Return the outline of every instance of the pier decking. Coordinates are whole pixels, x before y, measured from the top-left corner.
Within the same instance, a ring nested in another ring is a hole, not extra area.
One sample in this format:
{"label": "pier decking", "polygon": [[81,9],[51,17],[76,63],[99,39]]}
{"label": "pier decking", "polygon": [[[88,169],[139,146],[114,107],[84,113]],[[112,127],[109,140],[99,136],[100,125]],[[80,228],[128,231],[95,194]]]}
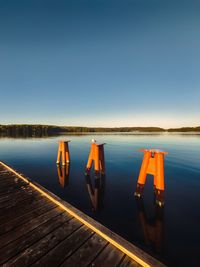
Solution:
{"label": "pier decking", "polygon": [[38,184],[26,178],[1,162],[0,163],[0,265],[5,266],[73,266],[77,267],[86,266],[118,266],[122,267],[129,266],[165,266],[155,259],[89,217],[66,202],[62,200]]}

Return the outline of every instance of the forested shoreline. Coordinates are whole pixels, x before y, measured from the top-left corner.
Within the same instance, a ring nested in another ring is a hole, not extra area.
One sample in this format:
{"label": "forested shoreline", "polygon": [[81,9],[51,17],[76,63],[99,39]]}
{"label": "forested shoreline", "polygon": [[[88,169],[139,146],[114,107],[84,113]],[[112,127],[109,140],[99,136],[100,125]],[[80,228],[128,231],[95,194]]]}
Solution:
{"label": "forested shoreline", "polygon": [[177,128],[165,129],[158,127],[117,127],[113,128],[101,127],[95,127],[65,126],[43,125],[31,125],[25,124],[21,125],[18,124],[14,125],[0,125],[0,136],[15,137],[38,137],[53,136],[62,134],[73,133],[101,133],[105,132],[112,133],[122,132],[120,133],[133,132],[200,132],[200,126],[198,127],[189,127]]}

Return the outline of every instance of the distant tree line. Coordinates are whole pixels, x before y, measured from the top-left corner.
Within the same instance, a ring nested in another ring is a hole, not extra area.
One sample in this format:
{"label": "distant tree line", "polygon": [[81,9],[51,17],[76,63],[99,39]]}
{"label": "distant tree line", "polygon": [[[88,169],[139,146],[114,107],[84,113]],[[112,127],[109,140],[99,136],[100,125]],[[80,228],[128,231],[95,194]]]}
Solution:
{"label": "distant tree line", "polygon": [[41,125],[0,125],[0,136],[20,137],[41,137],[59,134],[60,130],[61,131],[60,127],[55,126]]}
{"label": "distant tree line", "polygon": [[99,133],[107,132],[114,133],[119,132],[123,133],[128,132],[163,132],[167,131],[170,132],[189,132],[191,131],[196,132],[200,132],[200,126],[198,127],[188,127],[168,129],[168,130],[158,127],[117,127],[113,128],[99,127],[83,127],[75,126],[77,127],[68,126],[64,126],[42,125],[0,125],[0,136],[17,137],[41,137],[57,135],[67,133],[84,133],[101,132]]}
{"label": "distant tree line", "polygon": [[187,127],[177,128],[173,128],[166,130],[169,132],[200,132],[200,126],[196,127]]}

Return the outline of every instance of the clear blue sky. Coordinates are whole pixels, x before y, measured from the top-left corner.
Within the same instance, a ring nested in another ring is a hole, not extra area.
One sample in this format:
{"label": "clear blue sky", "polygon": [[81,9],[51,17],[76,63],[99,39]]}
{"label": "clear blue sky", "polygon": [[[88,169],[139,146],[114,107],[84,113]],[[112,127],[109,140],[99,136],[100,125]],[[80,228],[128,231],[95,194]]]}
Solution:
{"label": "clear blue sky", "polygon": [[106,126],[154,126],[171,127],[200,125],[200,0],[195,0],[73,0],[69,1],[65,0],[0,0],[0,124],[17,123],[38,123],[64,125]]}

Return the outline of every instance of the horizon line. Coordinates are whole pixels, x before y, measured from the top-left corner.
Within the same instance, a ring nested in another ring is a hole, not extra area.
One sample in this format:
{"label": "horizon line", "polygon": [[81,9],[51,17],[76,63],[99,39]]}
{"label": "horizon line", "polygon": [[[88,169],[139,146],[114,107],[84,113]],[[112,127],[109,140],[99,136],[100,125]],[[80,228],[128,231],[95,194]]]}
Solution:
{"label": "horizon line", "polygon": [[0,124],[0,126],[14,126],[12,125],[21,126],[19,125],[23,126],[27,125],[28,126],[34,126],[32,125],[39,126],[47,126],[66,127],[70,127],[79,128],[77,127],[86,128],[102,128],[100,129],[107,128],[111,129],[124,128],[157,128],[165,130],[174,129],[191,128],[196,128],[200,127],[200,123],[198,126],[189,126],[173,127],[165,128],[158,126],[108,126],[90,126],[72,125],[62,125],[50,124],[34,123],[28,124],[30,123],[12,123],[8,124]]}

